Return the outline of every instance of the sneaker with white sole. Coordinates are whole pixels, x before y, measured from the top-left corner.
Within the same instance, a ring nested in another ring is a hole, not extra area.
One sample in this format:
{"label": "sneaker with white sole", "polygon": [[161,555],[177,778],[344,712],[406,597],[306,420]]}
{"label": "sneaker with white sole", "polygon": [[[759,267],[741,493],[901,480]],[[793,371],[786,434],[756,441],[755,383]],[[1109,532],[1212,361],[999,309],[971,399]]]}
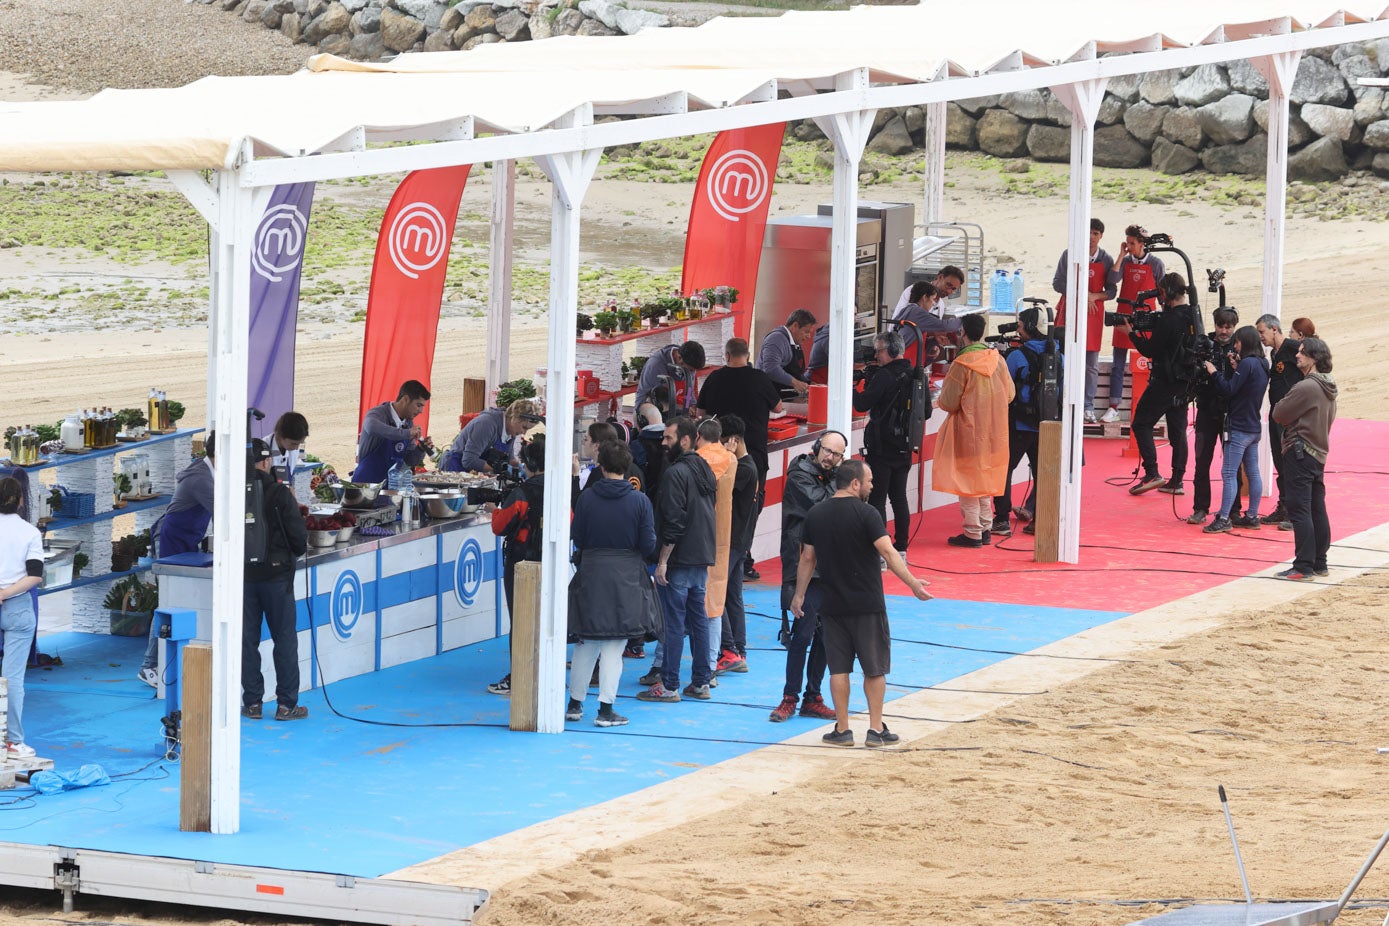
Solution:
{"label": "sneaker with white sole", "polygon": [[1111,406],[1100,419],[1101,423],[1114,423],[1120,421],[1120,415],[1117,408]]}
{"label": "sneaker with white sole", "polygon": [[873,748],[897,744],[900,740],[900,735],[890,732],[885,722],[883,723],[881,731],[877,731],[870,728],[867,732],[864,744],[868,747]]}
{"label": "sneaker with white sole", "polygon": [[625,725],[629,723],[629,719],[625,716],[616,713],[612,711],[606,713],[600,712],[594,720],[594,725],[600,727],[611,727]]}
{"label": "sneaker with white sole", "polygon": [[1158,488],[1167,484],[1168,480],[1156,474],[1152,474],[1144,477],[1142,481],[1137,484],[1130,487],[1128,491],[1132,495],[1141,495]]}
{"label": "sneaker with white sole", "polygon": [[158,688],[159,676],[157,670],[153,668],[142,667],[139,671],[137,676],[139,680],[153,688]]}
{"label": "sneaker with white sole", "polygon": [[1084,422],[1087,424],[1094,424],[1099,422],[1099,418],[1093,409],[1084,411]]}
{"label": "sneaker with white sole", "polygon": [[5,751],[7,759],[23,759],[35,757],[36,753],[34,749],[26,744],[22,743],[7,743]]}
{"label": "sneaker with white sole", "polygon": [[511,692],[511,676],[509,672],[508,674],[498,681],[487,685],[488,692],[494,694],[504,696],[509,696]]}

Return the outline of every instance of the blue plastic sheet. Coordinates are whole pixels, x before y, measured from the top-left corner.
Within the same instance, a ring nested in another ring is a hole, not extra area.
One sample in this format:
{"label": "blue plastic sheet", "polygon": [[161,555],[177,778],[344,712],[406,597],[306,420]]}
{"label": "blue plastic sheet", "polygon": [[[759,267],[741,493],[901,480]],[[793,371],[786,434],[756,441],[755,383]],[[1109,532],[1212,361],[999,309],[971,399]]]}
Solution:
{"label": "blue plastic sheet", "polygon": [[101,766],[96,764],[84,764],[74,773],[66,773],[49,770],[44,770],[33,773],[30,778],[30,785],[42,793],[52,793],[86,787],[110,784],[110,778]]}

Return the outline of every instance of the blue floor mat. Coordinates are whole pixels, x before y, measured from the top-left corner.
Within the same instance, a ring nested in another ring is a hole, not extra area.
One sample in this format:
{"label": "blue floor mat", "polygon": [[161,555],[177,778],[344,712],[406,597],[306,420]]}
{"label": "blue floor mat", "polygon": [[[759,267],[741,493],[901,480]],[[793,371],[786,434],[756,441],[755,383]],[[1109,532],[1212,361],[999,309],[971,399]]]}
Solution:
{"label": "blue floor mat", "polygon": [[[162,703],[136,678],[145,639],[67,633],[43,637],[40,649],[63,659],[61,668],[29,670],[25,719],[29,742],[64,771],[97,762],[114,778],[110,786],[46,796],[21,789],[0,793],[0,841],[58,845],[292,869],[376,876],[627,793],[793,736],[822,723],[797,717],[779,726],[766,721],[784,686],[784,651],[776,644],[778,591],[751,586],[746,590],[750,673],[726,675],[708,703],[650,704],[633,699],[650,662],[627,660],[617,706],[632,724],[607,730],[593,727],[596,691],[585,702],[585,717],[558,736],[508,731],[508,700],[487,693],[484,686],[507,672],[507,640],[500,639],[333,684],[325,692],[335,709],[365,724],[334,715],[320,690],[301,696],[312,715],[299,723],[243,722],[241,832],[224,836],[178,832],[178,764],[160,761]],[[1123,616],[1119,613],[956,601],[889,598],[894,640],[888,694],[890,700]],[[855,675],[854,710],[865,708]]]}

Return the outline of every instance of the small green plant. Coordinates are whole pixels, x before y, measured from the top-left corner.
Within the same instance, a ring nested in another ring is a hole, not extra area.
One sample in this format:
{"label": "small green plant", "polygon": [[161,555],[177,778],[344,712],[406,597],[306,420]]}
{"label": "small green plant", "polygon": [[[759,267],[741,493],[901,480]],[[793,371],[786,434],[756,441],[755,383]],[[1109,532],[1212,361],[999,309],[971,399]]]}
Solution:
{"label": "small green plant", "polygon": [[635,374],[639,376],[649,357],[643,355],[633,356],[628,362],[631,370]]}
{"label": "small green plant", "polygon": [[172,400],[166,402],[169,420],[171,424],[175,423],[183,418],[186,412],[184,404]]}
{"label": "small green plant", "polygon": [[600,311],[593,316],[592,323],[605,335],[609,335],[618,326],[618,313],[611,311]]}
{"label": "small green plant", "polygon": [[127,473],[121,472],[113,472],[113,488],[118,497],[126,495],[132,490],[132,481]]}
{"label": "small green plant", "polygon": [[525,398],[534,398],[536,394],[534,383],[529,379],[518,379],[501,384],[498,389],[497,406],[505,408],[518,399]]}
{"label": "small green plant", "polygon": [[148,420],[145,415],[140,409],[134,408],[126,408],[120,410],[115,413],[115,419],[122,430],[129,431],[131,428],[146,425]]}
{"label": "small green plant", "polygon": [[594,329],[595,324],[593,316],[581,312],[577,314],[576,331],[580,337],[583,332]]}
{"label": "small green plant", "polygon": [[61,509],[64,497],[64,490],[60,487],[56,485],[50,489],[47,501],[50,513],[56,516],[57,512]]}
{"label": "small green plant", "polygon": [[137,575],[131,575],[113,584],[102,603],[105,608],[112,611],[133,612],[150,612],[158,607],[158,588],[156,584],[143,582]]}
{"label": "small green plant", "polygon": [[87,554],[79,551],[74,555],[72,575],[74,579],[78,577],[83,569],[89,565],[90,559]]}

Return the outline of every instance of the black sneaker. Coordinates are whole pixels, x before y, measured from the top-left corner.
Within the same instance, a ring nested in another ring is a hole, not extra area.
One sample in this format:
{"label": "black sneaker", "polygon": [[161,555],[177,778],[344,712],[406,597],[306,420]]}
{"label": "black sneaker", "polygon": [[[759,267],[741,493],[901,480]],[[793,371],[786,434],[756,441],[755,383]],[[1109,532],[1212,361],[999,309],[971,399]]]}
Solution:
{"label": "black sneaker", "polygon": [[274,719],[277,721],[292,721],[306,718],[309,712],[306,706],[300,705],[289,707],[281,705],[277,708]]}
{"label": "black sneaker", "polygon": [[1204,509],[1199,509],[1194,511],[1186,520],[1186,524],[1197,525],[1201,525],[1205,523],[1209,515],[1208,511]]}
{"label": "black sneaker", "polygon": [[1229,532],[1233,526],[1231,520],[1227,517],[1221,517],[1217,516],[1212,522],[1203,528],[1203,533],[1218,533]]}
{"label": "black sneaker", "polygon": [[1129,494],[1136,496],[1144,494],[1167,484],[1167,480],[1163,479],[1160,475],[1154,474],[1143,477],[1145,478],[1136,485],[1129,487]]}
{"label": "black sneaker", "polygon": [[1245,529],[1256,530],[1260,529],[1262,525],[1259,518],[1246,516],[1232,516],[1230,519],[1232,526]]}
{"label": "black sneaker", "polygon": [[848,729],[840,731],[836,730],[822,735],[822,742],[830,746],[847,747],[852,747],[855,745],[854,740],[854,735],[852,729]]}
{"label": "black sneaker", "polygon": [[1261,516],[1260,520],[1265,524],[1270,525],[1277,525],[1287,520],[1287,513],[1281,501],[1270,514]]}
{"label": "black sneaker", "polygon": [[1184,495],[1185,493],[1182,481],[1173,479],[1158,487],[1157,491],[1167,494],[1178,496]]}
{"label": "black sneaker", "polygon": [[991,526],[991,533],[1003,537],[1007,537],[1011,536],[1012,531],[1010,519],[1006,516],[993,519]]}
{"label": "black sneaker", "polygon": [[962,534],[947,537],[947,544],[955,547],[976,548],[980,548],[985,544],[982,538],[971,538],[966,534]]}
{"label": "black sneaker", "polygon": [[244,705],[241,709],[241,715],[245,718],[252,720],[261,720],[263,717],[263,708],[261,704]]}
{"label": "black sneaker", "polygon": [[582,707],[582,702],[576,700],[571,697],[568,703],[565,713],[565,721],[577,721],[582,719],[583,712]]}
{"label": "black sneaker", "polygon": [[761,578],[760,574],[756,568],[749,562],[745,561],[743,573],[745,580],[756,581]]}
{"label": "black sneaker", "polygon": [[900,736],[889,731],[886,723],[883,723],[881,733],[870,728],[867,732],[865,739],[865,746],[872,748],[888,745],[894,745],[900,741]]}
{"label": "black sneaker", "polygon": [[650,671],[638,679],[638,683],[642,686],[647,687],[657,684],[661,681],[661,667],[653,665]]}
{"label": "black sneaker", "polygon": [[605,713],[600,711],[594,721],[594,725],[600,727],[611,727],[624,725],[628,724],[629,720],[626,716],[621,715],[611,711]]}
{"label": "black sneaker", "polygon": [[992,534],[991,530],[983,530],[981,533],[981,545],[987,545],[991,544]]}
{"label": "black sneaker", "polygon": [[1035,521],[1029,521],[1022,530],[1025,535],[1035,535],[1036,529]]}
{"label": "black sneaker", "polygon": [[504,696],[509,696],[511,692],[511,677],[509,673],[498,681],[493,683],[489,683],[487,687],[488,692],[494,694]]}
{"label": "black sneaker", "polygon": [[1319,568],[1314,568],[1313,574],[1318,577],[1329,577],[1330,573],[1328,567],[1321,567]]}
{"label": "black sneaker", "polygon": [[709,684],[699,685],[691,683],[682,690],[682,696],[700,700],[709,700],[711,697]]}

